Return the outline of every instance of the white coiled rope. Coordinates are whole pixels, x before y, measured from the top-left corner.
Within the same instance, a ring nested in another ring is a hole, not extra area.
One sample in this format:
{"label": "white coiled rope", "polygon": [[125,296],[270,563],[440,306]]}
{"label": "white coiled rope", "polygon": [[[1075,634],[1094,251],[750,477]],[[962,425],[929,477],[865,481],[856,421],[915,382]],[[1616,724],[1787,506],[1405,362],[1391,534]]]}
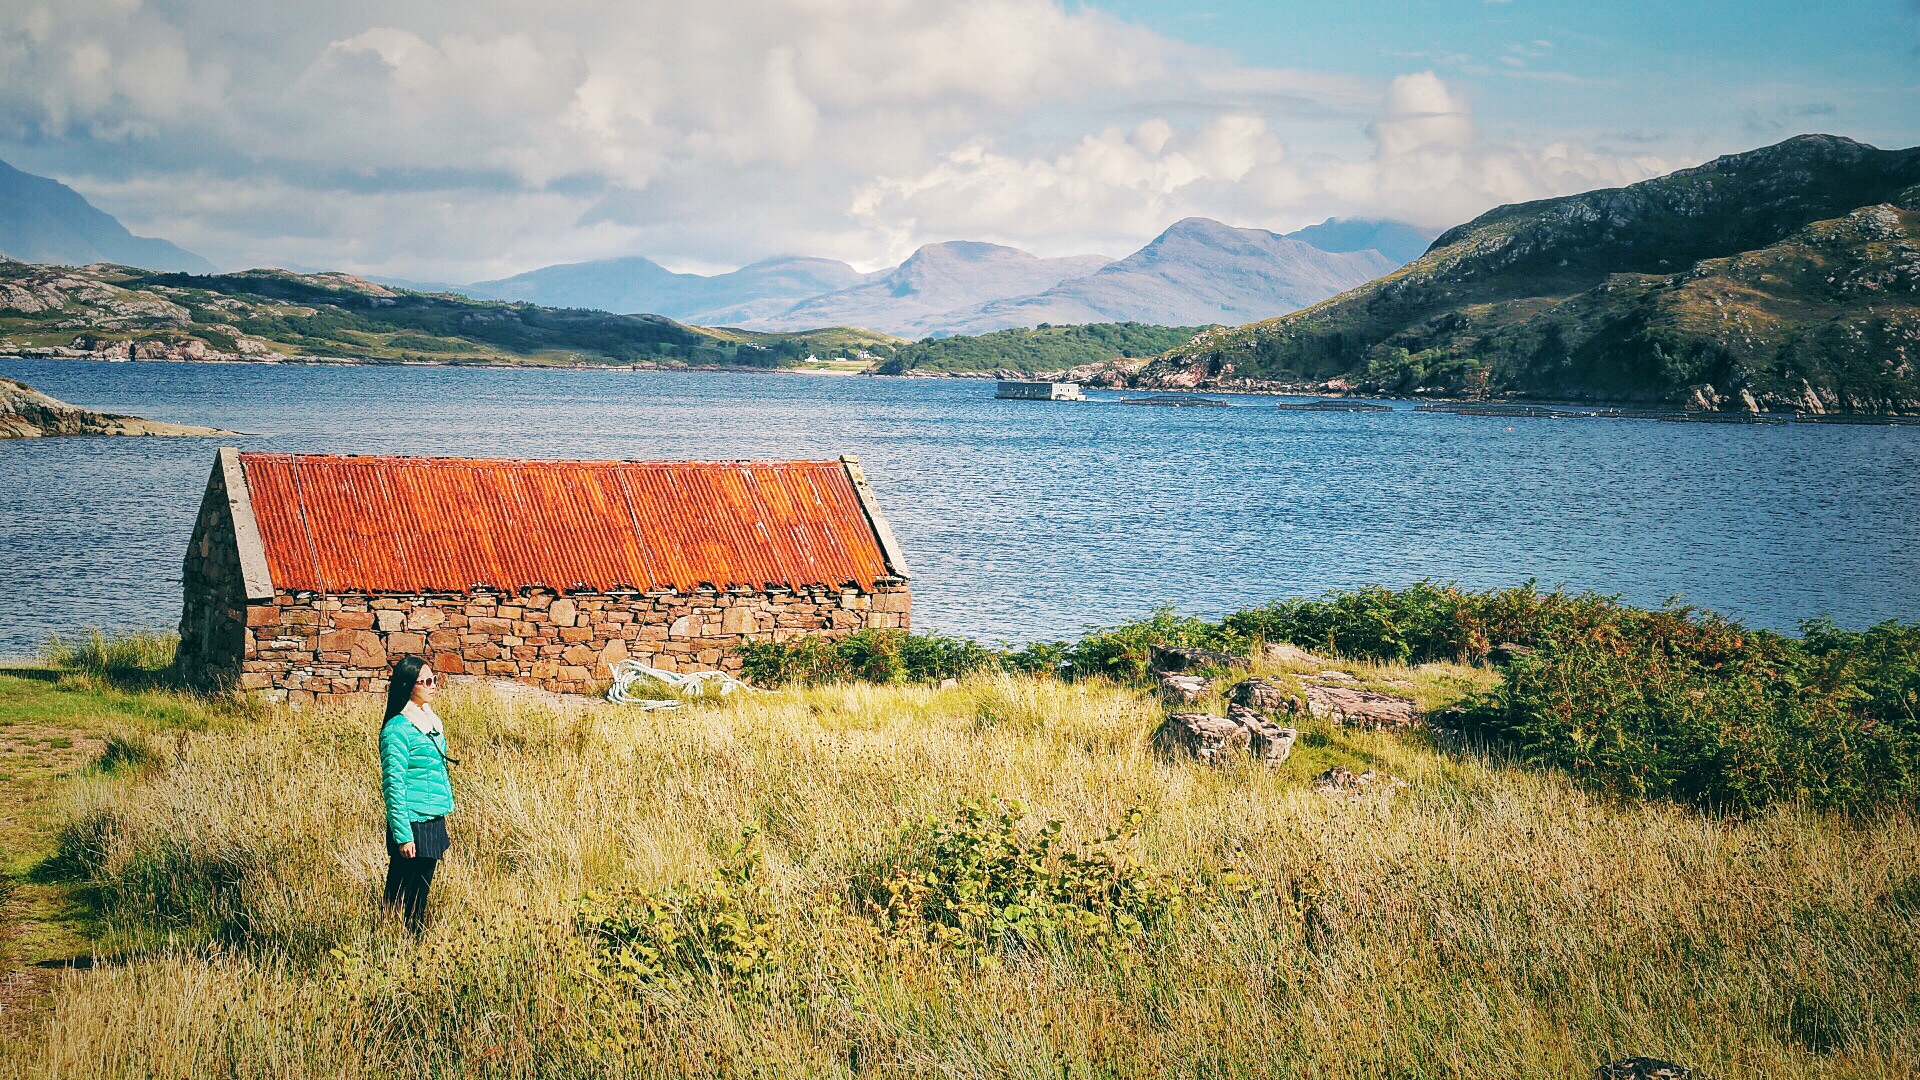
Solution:
{"label": "white coiled rope", "polygon": [[613,682],[606,694],[607,700],[614,703],[637,706],[645,710],[673,709],[682,707],[683,702],[676,698],[648,698],[636,696],[630,690],[636,681],[647,679],[663,684],[677,694],[704,694],[709,684],[718,684],[717,693],[724,695],[737,690],[753,691],[757,689],[719,670],[683,673],[660,670],[630,659],[618,662],[612,669]]}

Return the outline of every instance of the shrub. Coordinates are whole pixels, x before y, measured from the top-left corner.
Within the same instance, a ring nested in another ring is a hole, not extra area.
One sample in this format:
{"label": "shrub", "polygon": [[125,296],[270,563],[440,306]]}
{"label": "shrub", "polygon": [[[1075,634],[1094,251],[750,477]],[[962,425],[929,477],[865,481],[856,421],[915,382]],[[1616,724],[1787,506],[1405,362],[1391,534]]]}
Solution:
{"label": "shrub", "polygon": [[844,667],[835,642],[815,636],[805,636],[790,642],[747,642],[737,648],[742,658],[742,675],[747,681],[763,687],[777,687],[796,682],[821,682],[844,677]]}
{"label": "shrub", "polygon": [[1530,759],[1564,768],[1601,791],[1636,797],[1665,797],[1743,812],[1790,799],[1844,810],[1910,800],[1920,792],[1920,725],[1915,724],[1912,693],[1920,674],[1913,649],[1916,629],[1887,626],[1856,635],[1813,624],[1804,644],[1682,609],[1648,612],[1625,609],[1630,614],[1577,640],[1545,640],[1536,654],[1509,665],[1501,686],[1464,709],[1465,730],[1513,747]]}
{"label": "shrub", "polygon": [[574,928],[585,942],[584,973],[601,989],[626,998],[650,991],[681,991],[711,985],[736,994],[763,994],[779,963],[780,947],[777,939],[770,891],[758,878],[758,855],[750,850],[754,833],[750,830],[710,880],[656,891],[631,890],[608,896],[588,894],[575,903]]}
{"label": "shrub", "polygon": [[902,838],[911,855],[868,896],[875,919],[888,934],[962,951],[1079,943],[1106,945],[1141,937],[1174,915],[1197,886],[1152,869],[1134,855],[1144,814],[1138,807],[1128,810],[1121,824],[1073,850],[1061,843],[1062,821],[1052,819],[1037,827],[1024,826],[1025,808],[1012,802],[990,807],[968,803],[946,822],[928,820]]}
{"label": "shrub", "polygon": [[1316,599],[1288,599],[1230,614],[1223,621],[1224,628],[1242,637],[1267,642],[1282,642],[1354,658],[1415,663],[1440,660],[1477,661],[1495,645],[1508,642],[1533,647],[1552,641],[1570,640],[1650,613],[1621,605],[1616,598],[1589,593],[1540,592],[1533,582],[1509,589],[1472,592],[1455,585],[1420,582],[1398,591],[1374,585]]}
{"label": "shrub", "polygon": [[1167,605],[1146,618],[1107,628],[1090,630],[1064,652],[1068,672],[1075,677],[1095,675],[1125,680],[1138,680],[1147,677],[1153,646],[1227,650],[1245,650],[1248,639],[1234,628],[1193,617],[1179,615]]}
{"label": "shrub", "polygon": [[745,643],[738,649],[743,659],[743,674],[749,682],[768,687],[859,680],[878,683],[927,682],[999,667],[998,653],[969,639],[913,634],[898,629],[868,628],[836,640],[810,635],[790,642]]}
{"label": "shrub", "polygon": [[1012,673],[1043,675],[1061,675],[1068,665],[1067,657],[1070,646],[1065,641],[1031,642],[1016,651],[1003,642],[999,660],[1003,669]]}

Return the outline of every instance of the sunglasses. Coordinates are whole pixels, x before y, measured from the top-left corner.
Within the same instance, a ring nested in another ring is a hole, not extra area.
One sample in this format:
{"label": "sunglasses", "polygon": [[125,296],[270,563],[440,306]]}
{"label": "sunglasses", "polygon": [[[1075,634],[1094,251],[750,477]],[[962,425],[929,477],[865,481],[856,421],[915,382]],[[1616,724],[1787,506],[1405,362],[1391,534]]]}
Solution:
{"label": "sunglasses", "polygon": [[436,683],[436,678],[430,674],[424,674],[416,680],[416,685],[432,685]]}

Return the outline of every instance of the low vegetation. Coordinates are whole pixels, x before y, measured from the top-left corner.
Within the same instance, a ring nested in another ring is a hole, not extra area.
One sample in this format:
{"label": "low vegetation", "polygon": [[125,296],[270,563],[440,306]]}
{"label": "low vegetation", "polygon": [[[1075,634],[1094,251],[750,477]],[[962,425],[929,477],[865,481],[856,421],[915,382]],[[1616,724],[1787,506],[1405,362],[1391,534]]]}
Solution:
{"label": "low vegetation", "polygon": [[1187,647],[1250,655],[1265,643],[1286,643],[1332,655],[1388,663],[1483,662],[1498,648],[1511,655],[1494,690],[1459,701],[1442,720],[1461,734],[1495,743],[1529,760],[1563,768],[1596,789],[1622,795],[1666,797],[1722,809],[1748,810],[1781,801],[1847,809],[1910,803],[1920,794],[1920,624],[1887,624],[1859,632],[1811,621],[1798,639],[1746,628],[1722,617],[1681,606],[1646,611],[1600,595],[1540,591],[1531,586],[1482,592],[1424,583],[1401,590],[1367,588],[1317,599],[1291,599],[1233,613],[1216,622],[1162,611],[1149,618],[1088,634],[1075,642],[1037,643],[1016,651],[985,649],[972,642],[891,631],[867,631],[839,643],[809,641],[749,647],[748,670],[762,683],[817,682],[856,677],[882,682],[939,679],[987,669],[1135,681],[1145,678],[1154,647]]}
{"label": "low vegetation", "polygon": [[[1829,719],[1913,731],[1915,629],[1809,627],[1798,639],[1757,633],[1685,608],[1642,612],[1601,597],[1424,586],[1279,603],[1211,621],[1172,614],[1019,652],[904,634],[827,652],[809,644],[759,656],[787,685],[659,713],[450,690],[441,709],[460,755],[456,846],[435,885],[436,922],[418,942],[375,916],[383,860],[371,714],[350,709],[247,713],[163,690],[124,687],[160,657],[110,638],[54,657],[65,666],[0,674],[0,716],[64,725],[97,749],[61,779],[46,833],[8,838],[32,856],[18,880],[61,882],[105,964],[61,974],[0,1055],[4,1074],[195,1076],[1233,1076],[1568,1077],[1637,1053],[1678,1060],[1715,1076],[1885,1077],[1920,1069],[1920,847],[1907,793],[1824,799],[1805,786],[1741,801],[1608,777],[1664,775],[1644,761],[1583,760],[1510,719],[1557,723],[1555,679],[1600,703],[1635,701],[1604,745],[1672,747],[1661,724],[1777,723],[1753,701],[1786,699],[1764,671],[1833,699]],[[1284,765],[1207,767],[1153,747],[1162,708],[1134,678],[1155,644],[1244,651],[1244,669],[1284,682],[1330,667],[1444,710],[1449,730],[1401,735],[1356,732],[1305,717]],[[1309,781],[1331,765],[1391,772],[1407,786],[1352,798],[1320,795]],[[1613,654],[1665,664],[1643,678],[1594,658]],[[1282,640],[1322,652],[1307,660],[1253,648]],[[119,749],[88,732],[121,729]]]}

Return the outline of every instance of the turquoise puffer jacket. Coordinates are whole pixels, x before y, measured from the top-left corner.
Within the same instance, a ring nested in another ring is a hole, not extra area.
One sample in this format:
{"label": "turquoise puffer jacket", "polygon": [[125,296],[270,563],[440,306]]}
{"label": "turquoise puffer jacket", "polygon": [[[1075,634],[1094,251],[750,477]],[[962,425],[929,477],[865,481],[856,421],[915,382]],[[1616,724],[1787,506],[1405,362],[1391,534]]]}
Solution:
{"label": "turquoise puffer jacket", "polygon": [[452,813],[454,806],[446,765],[444,737],[424,734],[403,716],[396,715],[388,720],[381,733],[380,746],[383,791],[388,832],[395,845],[413,842],[413,823]]}

